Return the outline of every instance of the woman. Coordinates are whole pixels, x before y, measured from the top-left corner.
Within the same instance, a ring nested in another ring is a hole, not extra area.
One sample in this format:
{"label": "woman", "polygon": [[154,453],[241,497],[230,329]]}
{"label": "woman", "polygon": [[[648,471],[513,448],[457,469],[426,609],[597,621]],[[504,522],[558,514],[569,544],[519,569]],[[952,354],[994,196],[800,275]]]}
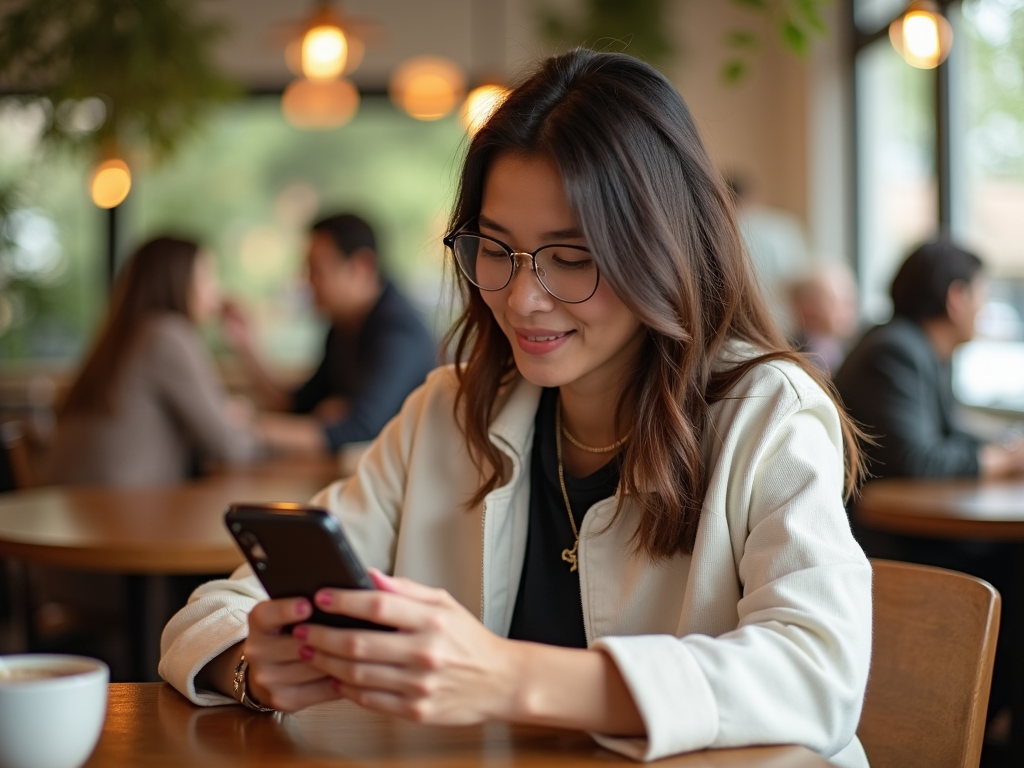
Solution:
{"label": "woman", "polygon": [[858,465],[852,430],[807,364],[785,347],[758,298],[727,196],[680,96],[660,73],[630,57],[579,50],[550,60],[512,94],[471,142],[447,241],[454,254],[466,308],[451,335],[461,365],[433,373],[364,456],[353,479],[326,488],[314,501],[339,515],[380,591],[321,590],[315,600],[324,610],[372,619],[399,628],[397,633],[342,631],[304,623],[312,608],[305,599],[269,601],[247,570],[200,588],[163,632],[161,674],[197,704],[223,703],[227,695],[288,711],[336,698],[432,724],[462,724],[497,719],[587,730],[609,748],[643,760],[706,747],[786,742],[807,744],[842,766],[867,765],[855,732],[867,675],[870,647],[870,567],[850,534],[843,509],[843,444],[851,467]]}
{"label": "woman", "polygon": [[236,465],[254,458],[258,446],[241,410],[227,399],[196,327],[220,310],[219,291],[212,263],[194,243],[162,236],[145,244],[129,260],[118,279],[105,323],[59,413],[58,429],[47,469],[51,483],[84,483],[135,486],[177,483],[188,477],[198,462],[213,461]]}

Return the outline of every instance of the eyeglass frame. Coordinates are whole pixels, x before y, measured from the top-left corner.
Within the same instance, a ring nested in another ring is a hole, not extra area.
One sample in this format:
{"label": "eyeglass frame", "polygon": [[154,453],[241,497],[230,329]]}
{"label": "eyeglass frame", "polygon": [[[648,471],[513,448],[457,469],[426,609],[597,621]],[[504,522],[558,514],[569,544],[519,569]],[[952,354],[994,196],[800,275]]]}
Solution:
{"label": "eyeglass frame", "polygon": [[[469,230],[460,229],[445,236],[441,242],[451,250],[456,263],[462,273],[470,283],[481,290],[492,292],[503,290],[511,283],[519,267],[519,261],[518,256],[529,256],[531,261],[531,268],[539,283],[547,293],[557,300],[569,304],[580,304],[589,300],[595,294],[600,283],[601,272],[595,261],[594,268],[597,274],[592,292],[584,299],[574,301],[566,300],[554,294],[537,272],[536,255],[541,251],[548,248],[559,247],[583,251],[593,255],[588,247],[561,243],[546,244],[531,252],[517,251],[505,243],[491,236]],[[502,247],[506,252],[512,263],[512,269],[506,283],[498,288],[485,288],[474,281],[466,272],[454,248],[455,239],[462,235],[488,240]]]}

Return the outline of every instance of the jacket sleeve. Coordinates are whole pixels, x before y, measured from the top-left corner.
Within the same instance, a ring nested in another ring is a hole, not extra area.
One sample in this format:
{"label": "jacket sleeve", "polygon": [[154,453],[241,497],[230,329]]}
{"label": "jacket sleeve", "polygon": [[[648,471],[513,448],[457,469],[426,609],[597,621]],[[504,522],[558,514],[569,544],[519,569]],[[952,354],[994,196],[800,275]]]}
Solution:
{"label": "jacket sleeve", "polygon": [[702,748],[784,743],[802,744],[845,765],[867,765],[855,736],[868,675],[871,644],[871,567],[850,533],[842,502],[842,450],[835,411],[828,402],[817,407],[795,411],[760,440],[754,433],[743,436],[759,446],[750,461],[735,459],[731,483],[747,486],[746,499],[730,497],[729,503],[745,508],[719,512],[705,507],[698,541],[706,543],[730,537],[736,562],[722,565],[721,579],[738,579],[737,627],[716,637],[701,634],[609,637],[595,644],[614,657],[646,724],[646,739],[626,739],[595,735],[603,745],[637,759],[650,760]]}
{"label": "jacket sleeve", "polygon": [[[409,454],[424,405],[424,388],[420,388],[407,402],[400,415],[390,422],[360,461],[355,476],[333,483],[315,496],[310,504],[327,508],[341,519],[346,533],[364,564],[392,573]],[[238,569],[230,579],[213,581],[198,588],[190,597],[187,605],[170,620],[161,636],[160,676],[197,705],[233,704],[233,699],[212,692],[195,689],[194,678],[203,667],[223,651],[246,638],[248,633],[248,614],[256,603],[268,597],[247,565]]]}
{"label": "jacket sleeve", "polygon": [[864,363],[857,386],[862,391],[856,396],[865,414],[857,414],[870,432],[878,437],[878,445],[872,452],[882,465],[878,470],[886,476],[935,477],[977,476],[979,472],[978,452],[982,441],[960,430],[945,434],[936,420],[935,412],[936,388],[942,385],[908,350],[896,345],[888,344],[879,346]]}
{"label": "jacket sleeve", "polygon": [[194,329],[184,321],[178,323],[175,319],[163,321],[156,329],[150,340],[151,373],[160,396],[204,457],[232,464],[243,464],[256,457],[260,446],[253,433],[243,425],[232,423],[227,416],[225,395],[211,362]]}

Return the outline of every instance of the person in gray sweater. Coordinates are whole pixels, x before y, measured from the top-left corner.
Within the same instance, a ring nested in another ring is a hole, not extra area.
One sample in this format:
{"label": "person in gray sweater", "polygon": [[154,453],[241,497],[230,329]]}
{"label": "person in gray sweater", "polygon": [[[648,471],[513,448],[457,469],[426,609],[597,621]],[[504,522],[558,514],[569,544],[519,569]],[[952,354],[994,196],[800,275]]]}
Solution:
{"label": "person in gray sweater", "polygon": [[242,464],[256,458],[260,447],[243,409],[227,397],[196,326],[219,311],[220,297],[212,264],[195,243],[161,236],[138,248],[119,276],[105,322],[59,412],[57,433],[43,474],[49,482],[139,486],[179,483],[205,463]]}

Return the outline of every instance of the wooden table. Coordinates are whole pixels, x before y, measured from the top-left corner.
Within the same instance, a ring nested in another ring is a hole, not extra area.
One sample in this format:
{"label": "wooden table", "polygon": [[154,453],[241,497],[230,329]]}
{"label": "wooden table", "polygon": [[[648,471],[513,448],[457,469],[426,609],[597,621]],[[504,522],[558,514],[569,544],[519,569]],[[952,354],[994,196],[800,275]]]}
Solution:
{"label": "wooden table", "polygon": [[306,501],[339,475],[335,460],[322,460],[269,462],[175,486],[144,488],[125,488],[74,486],[37,488],[0,495],[0,556],[46,565],[108,572],[146,574],[190,574],[228,572],[243,561],[221,520],[226,504],[235,501]]}
{"label": "wooden table", "polygon": [[[1015,547],[1016,582],[1024,596],[1024,479],[1000,480],[958,479],[931,480],[885,479],[868,482],[854,507],[854,519],[863,526],[891,533],[943,539],[1000,540]],[[1024,617],[1018,611],[1011,615],[1005,613],[1005,601],[1002,622],[1008,622],[1012,651],[1012,689],[1013,731],[1011,749],[1016,765],[1024,765],[1024,632]]]}
{"label": "wooden table", "polygon": [[855,520],[868,527],[894,533],[938,538],[999,540],[1024,542],[1024,480],[988,480],[966,479],[930,480],[886,479],[869,482],[854,507]]}
{"label": "wooden table", "polygon": [[[107,718],[101,739],[86,768],[131,768],[151,764],[167,768],[202,765],[235,766],[242,768],[275,768],[370,765],[376,768],[461,768],[471,766],[578,768],[637,764],[601,748],[584,733],[495,723],[472,727],[444,728],[423,726],[366,711],[344,701],[321,706],[292,715],[260,715],[237,706],[197,708],[166,684],[113,684],[110,689]],[[783,746],[705,751],[668,759],[655,765],[677,768],[826,768],[831,764],[803,747]]]}
{"label": "wooden table", "polygon": [[223,524],[222,515],[227,504],[236,501],[305,501],[340,475],[334,459],[294,460],[267,462],[175,486],[144,488],[82,487],[50,487],[0,494],[0,556],[31,564],[129,575],[129,602],[138,609],[129,611],[133,626],[133,680],[155,680],[159,632],[167,618],[166,575],[195,575],[228,573],[244,561]]}

